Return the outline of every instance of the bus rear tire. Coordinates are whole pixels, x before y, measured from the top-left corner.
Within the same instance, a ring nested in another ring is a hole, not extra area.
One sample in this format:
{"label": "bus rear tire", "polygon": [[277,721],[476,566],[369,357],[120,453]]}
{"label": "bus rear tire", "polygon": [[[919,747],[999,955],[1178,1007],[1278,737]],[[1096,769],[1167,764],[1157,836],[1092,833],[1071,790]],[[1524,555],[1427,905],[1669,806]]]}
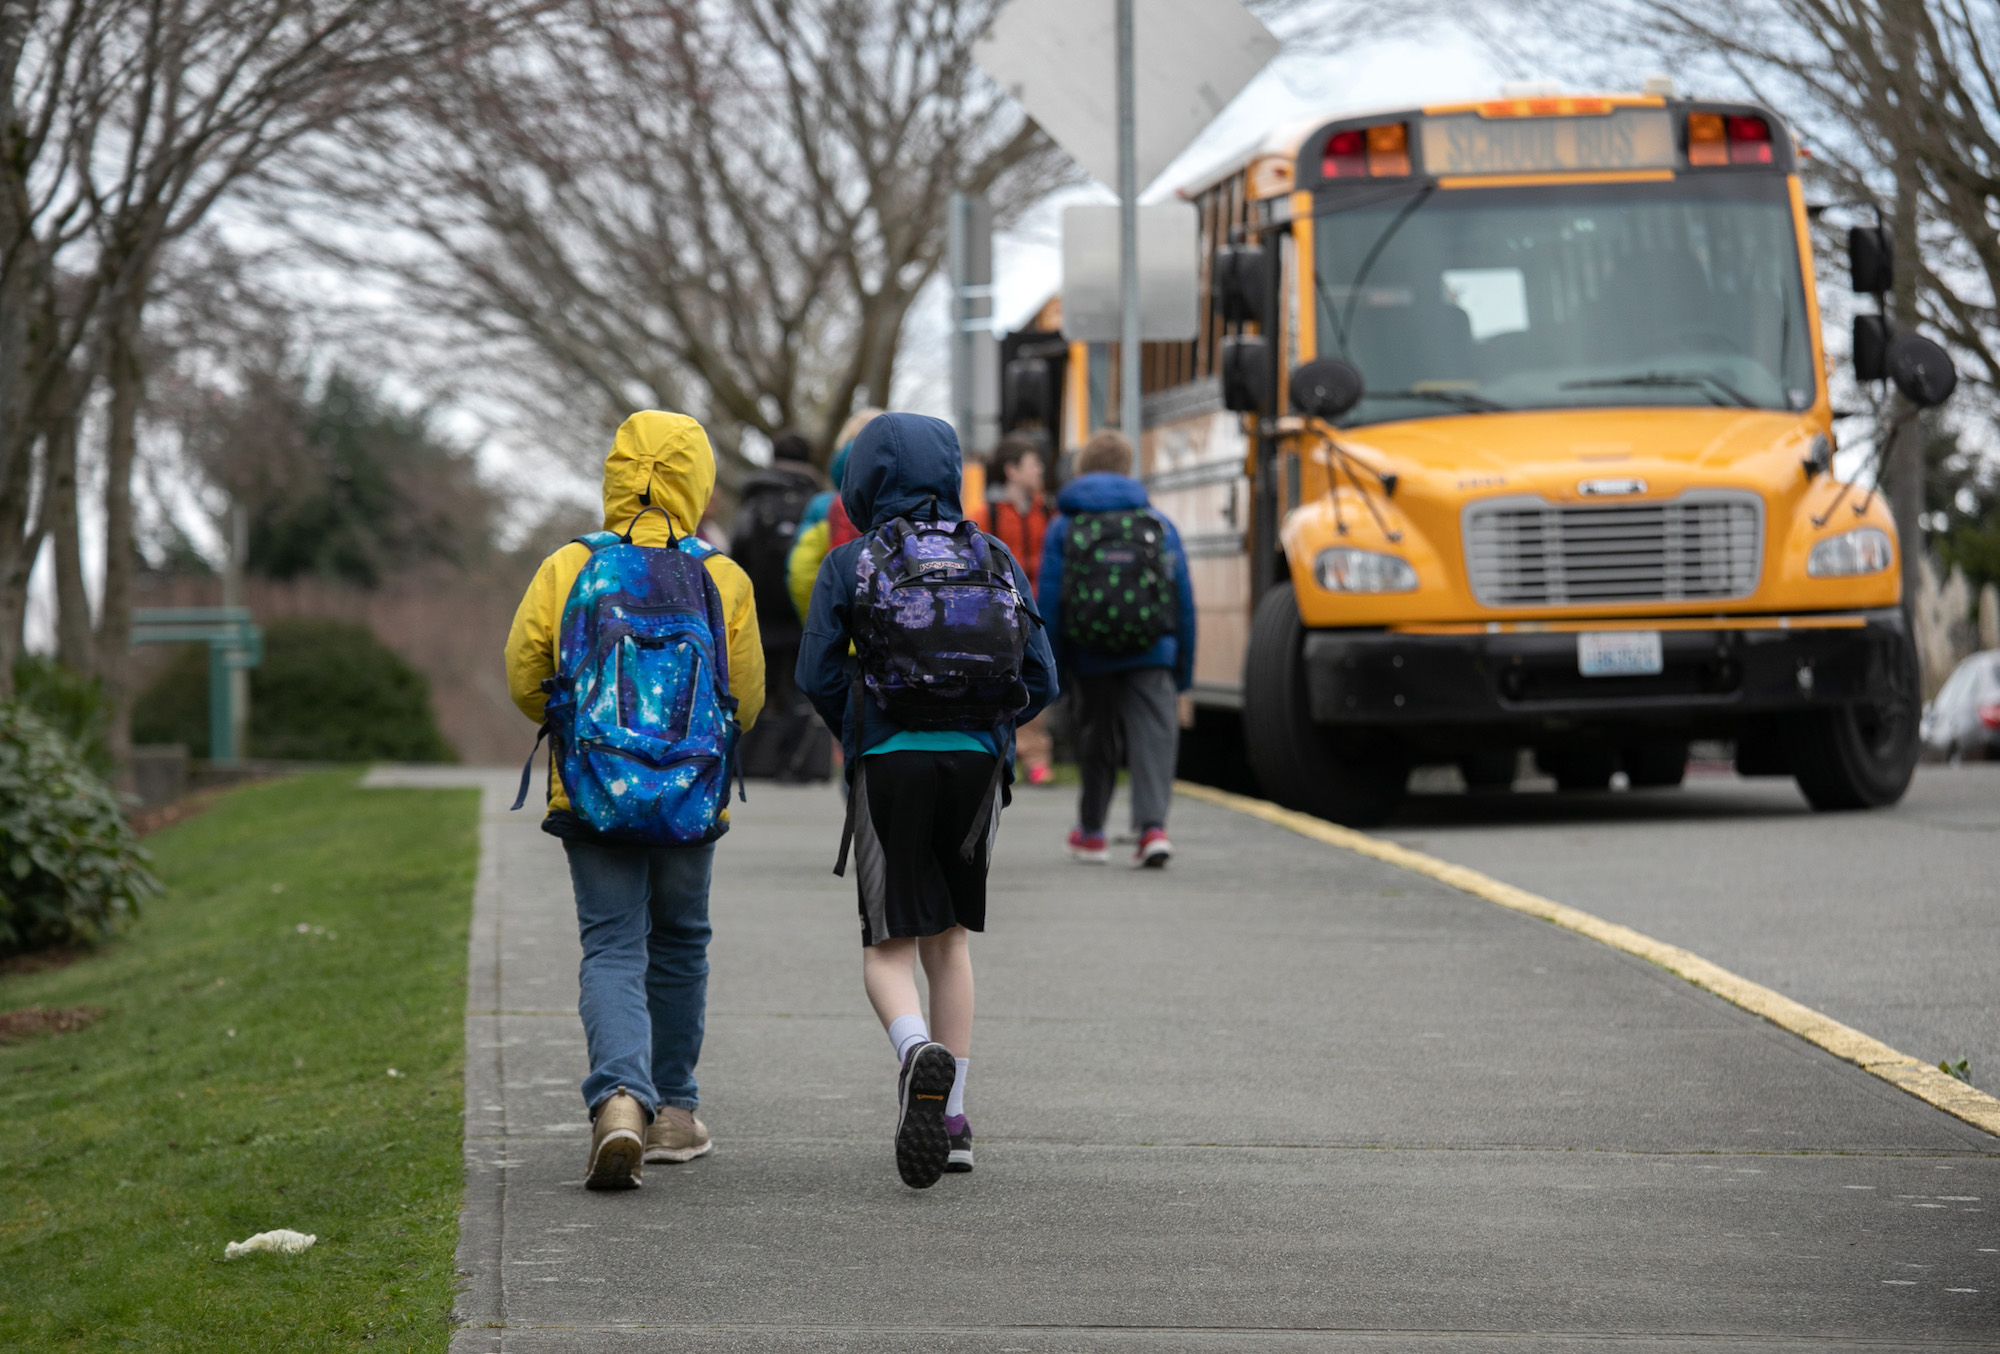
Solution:
{"label": "bus rear tire", "polygon": [[1302,656],[1305,631],[1290,581],[1269,588],[1255,609],[1246,663],[1244,691],[1244,735],[1250,763],[1263,793],[1283,806],[1355,827],[1374,826],[1386,821],[1403,801],[1409,773],[1408,753],[1392,739],[1373,734],[1333,732],[1312,722]]}
{"label": "bus rear tire", "polygon": [[1504,793],[1512,790],[1517,774],[1519,753],[1513,748],[1480,748],[1461,754],[1457,763],[1468,790],[1475,793]]}
{"label": "bus rear tire", "polygon": [[1880,807],[1897,802],[1908,789],[1921,749],[1918,729],[1921,710],[1914,653],[1906,648],[1897,655],[1887,694],[1877,702],[1849,705],[1795,716],[1786,731],[1793,772],[1800,790],[1815,810],[1832,811]]}
{"label": "bus rear tire", "polygon": [[1674,788],[1683,784],[1689,757],[1689,744],[1684,741],[1663,740],[1640,743],[1623,748],[1621,758],[1631,788]]}

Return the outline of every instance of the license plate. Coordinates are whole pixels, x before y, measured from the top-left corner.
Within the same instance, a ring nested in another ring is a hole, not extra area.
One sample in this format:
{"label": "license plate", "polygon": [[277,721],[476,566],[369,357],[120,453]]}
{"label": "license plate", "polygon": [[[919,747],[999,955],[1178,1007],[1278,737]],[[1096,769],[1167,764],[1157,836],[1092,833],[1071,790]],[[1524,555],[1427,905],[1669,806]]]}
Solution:
{"label": "license plate", "polygon": [[1578,634],[1578,664],[1580,675],[1587,677],[1660,675],[1664,669],[1662,637],[1658,631],[1617,631],[1613,632],[1586,632]]}

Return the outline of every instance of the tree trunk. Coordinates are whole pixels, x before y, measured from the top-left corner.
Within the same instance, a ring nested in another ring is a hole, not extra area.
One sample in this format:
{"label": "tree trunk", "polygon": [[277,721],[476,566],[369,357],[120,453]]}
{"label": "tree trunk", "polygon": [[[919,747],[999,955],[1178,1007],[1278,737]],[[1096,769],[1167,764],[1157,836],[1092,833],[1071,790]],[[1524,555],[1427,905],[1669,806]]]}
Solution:
{"label": "tree trunk", "polygon": [[77,444],[80,416],[70,399],[70,378],[65,376],[59,385],[57,411],[48,432],[48,482],[49,506],[45,518],[53,538],[57,608],[57,659],[62,665],[79,674],[93,671],[92,622],[83,572],[77,478]]}
{"label": "tree trunk", "polygon": [[122,770],[129,761],[131,699],[128,656],[137,558],[132,480],[136,457],[137,422],[144,394],[144,376],[139,349],[141,315],[145,288],[141,282],[117,298],[107,325],[104,370],[110,393],[106,449],[104,590],[95,648],[96,670],[112,713],[110,749]]}
{"label": "tree trunk", "polygon": [[36,466],[30,448],[25,450],[0,488],[0,698],[11,698],[14,692],[13,673],[15,660],[20,653],[28,578],[42,539],[39,524],[29,529],[28,511],[33,493]]}

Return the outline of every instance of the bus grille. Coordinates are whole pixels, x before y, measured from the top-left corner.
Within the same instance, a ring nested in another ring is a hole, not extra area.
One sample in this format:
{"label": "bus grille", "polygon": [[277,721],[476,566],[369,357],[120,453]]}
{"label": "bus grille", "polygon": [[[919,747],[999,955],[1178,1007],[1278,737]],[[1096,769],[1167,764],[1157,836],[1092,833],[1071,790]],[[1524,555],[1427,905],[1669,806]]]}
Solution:
{"label": "bus grille", "polygon": [[1535,496],[1490,500],[1467,506],[1462,523],[1468,573],[1477,601],[1492,607],[1725,599],[1747,596],[1756,589],[1761,569],[1762,503],[1758,495],[1737,491],[1695,491],[1672,500],[1583,506],[1557,506]]}

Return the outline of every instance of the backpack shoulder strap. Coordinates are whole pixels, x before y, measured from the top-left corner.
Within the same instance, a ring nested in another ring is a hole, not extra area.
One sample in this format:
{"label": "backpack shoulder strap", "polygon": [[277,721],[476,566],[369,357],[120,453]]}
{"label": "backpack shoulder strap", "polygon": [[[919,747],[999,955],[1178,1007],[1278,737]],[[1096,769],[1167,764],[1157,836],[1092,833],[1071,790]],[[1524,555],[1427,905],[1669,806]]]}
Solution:
{"label": "backpack shoulder strap", "polygon": [[694,535],[687,535],[678,538],[677,547],[681,552],[698,559],[704,559],[711,555],[720,553],[714,545]]}
{"label": "backpack shoulder strap", "polygon": [[621,542],[623,538],[615,531],[601,530],[574,538],[572,543],[584,544],[594,554],[603,549]]}

